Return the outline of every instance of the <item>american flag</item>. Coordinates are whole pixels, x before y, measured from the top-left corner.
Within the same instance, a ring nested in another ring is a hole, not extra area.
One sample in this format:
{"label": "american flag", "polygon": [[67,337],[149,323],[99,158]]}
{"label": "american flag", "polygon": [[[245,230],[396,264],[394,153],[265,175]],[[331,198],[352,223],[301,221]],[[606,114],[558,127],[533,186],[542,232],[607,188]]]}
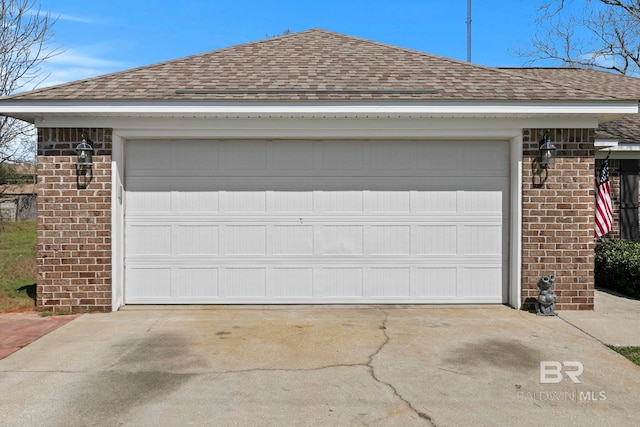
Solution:
{"label": "american flag", "polygon": [[595,220],[595,235],[598,239],[611,231],[613,222],[611,195],[611,190],[609,178],[609,170],[608,159],[606,159],[601,167],[596,179],[596,197]]}

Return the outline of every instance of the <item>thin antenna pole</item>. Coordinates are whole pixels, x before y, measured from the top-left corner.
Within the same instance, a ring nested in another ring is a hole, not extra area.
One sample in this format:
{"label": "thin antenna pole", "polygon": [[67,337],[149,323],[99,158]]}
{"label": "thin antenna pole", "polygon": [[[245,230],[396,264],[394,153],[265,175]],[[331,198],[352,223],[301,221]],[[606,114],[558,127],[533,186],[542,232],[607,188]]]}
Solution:
{"label": "thin antenna pole", "polygon": [[472,0],[467,0],[467,22],[466,20],[467,26],[467,62],[471,62],[471,44],[472,40],[471,36],[472,10]]}

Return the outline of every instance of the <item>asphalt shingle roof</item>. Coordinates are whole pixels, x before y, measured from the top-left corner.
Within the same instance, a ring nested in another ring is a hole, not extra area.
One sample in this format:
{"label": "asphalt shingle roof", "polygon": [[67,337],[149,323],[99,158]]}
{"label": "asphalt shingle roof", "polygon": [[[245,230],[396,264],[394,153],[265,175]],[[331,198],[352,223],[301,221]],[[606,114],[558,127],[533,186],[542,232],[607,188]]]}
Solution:
{"label": "asphalt shingle roof", "polygon": [[565,67],[559,68],[537,67],[527,67],[523,68],[498,68],[521,77],[532,78],[564,85],[569,85],[576,88],[626,97],[628,99],[635,99],[640,100],[640,79],[635,77],[622,75],[595,69],[585,68],[577,68]]}
{"label": "asphalt shingle roof", "polygon": [[498,69],[481,66],[318,29],[302,32],[222,49],[125,71],[23,93],[8,97],[13,100],[152,101],[355,101],[378,100],[498,101],[578,101],[630,99],[567,84],[547,81]]}
{"label": "asphalt shingle roof", "polygon": [[599,138],[607,138],[616,139],[621,143],[640,143],[640,117],[638,114],[629,116],[616,120],[600,124],[596,131],[596,136]]}
{"label": "asphalt shingle roof", "polygon": [[[626,98],[640,100],[640,78],[611,73],[599,70],[584,68],[551,68],[540,67],[536,68],[504,68],[503,70],[519,76],[560,83],[564,85],[571,85],[578,88],[607,93]],[[640,143],[640,114],[635,114],[612,121],[600,124],[596,132],[596,137],[617,139],[620,143]]]}

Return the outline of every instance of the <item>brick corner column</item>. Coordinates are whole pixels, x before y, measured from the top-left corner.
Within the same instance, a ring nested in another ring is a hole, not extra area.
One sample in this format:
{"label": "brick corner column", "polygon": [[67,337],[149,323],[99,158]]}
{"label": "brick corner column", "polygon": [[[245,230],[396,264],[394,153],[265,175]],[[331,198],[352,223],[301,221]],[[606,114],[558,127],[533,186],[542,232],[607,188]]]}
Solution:
{"label": "brick corner column", "polygon": [[[37,182],[38,230],[37,255],[38,274],[36,307],[38,311],[49,311],[57,313],[111,312],[112,299],[111,278],[111,172],[112,130],[100,128],[38,128],[38,178]],[[75,148],[82,140],[84,132],[93,143],[94,151],[92,172],[93,176],[86,188],[80,188],[77,181]]]}
{"label": "brick corner column", "polygon": [[[529,310],[534,307],[539,291],[536,285],[541,277],[552,274],[556,276],[554,291],[558,297],[556,310],[594,310],[594,250],[595,244],[593,227],[594,205],[594,129],[523,129],[522,235],[522,291],[523,309]],[[537,166],[538,143],[546,132],[550,133],[550,138],[558,148],[556,162],[544,171]]]}

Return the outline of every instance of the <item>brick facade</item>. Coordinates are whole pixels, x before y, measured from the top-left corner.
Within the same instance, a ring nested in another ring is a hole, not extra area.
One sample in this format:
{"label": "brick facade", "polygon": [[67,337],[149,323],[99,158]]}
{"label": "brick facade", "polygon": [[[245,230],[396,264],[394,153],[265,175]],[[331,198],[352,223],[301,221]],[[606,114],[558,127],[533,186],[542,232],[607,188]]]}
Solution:
{"label": "brick facade", "polygon": [[[38,279],[37,306],[40,311],[65,312],[110,311],[112,302],[111,257],[111,165],[112,133],[110,129],[76,129],[40,128],[38,132]],[[525,310],[531,308],[538,294],[537,283],[541,276],[552,274],[556,275],[557,310],[593,309],[594,297],[593,265],[594,257],[593,219],[594,197],[594,131],[590,129],[555,129],[550,132],[552,141],[558,146],[558,159],[546,171],[537,169],[538,143],[547,129],[524,129],[523,134],[522,296]],[[83,131],[87,133],[95,147],[93,180],[86,189],[79,189],[76,182],[76,155],[74,149],[81,140]]]}
{"label": "brick facade", "polygon": [[[540,277],[551,274],[556,276],[555,289],[558,299],[556,308],[560,310],[592,310],[594,306],[594,248],[595,244],[593,227],[594,191],[594,129],[524,129],[523,133],[522,236],[522,296],[525,309],[530,309],[539,293],[537,283]],[[549,132],[551,139],[558,148],[556,163],[547,167],[547,175],[537,166],[538,144],[545,132]]]}
{"label": "brick facade", "polygon": [[[41,128],[38,131],[38,266],[37,307],[39,311],[50,311],[56,313],[72,313],[93,311],[104,312],[111,310],[111,165],[112,129]],[[76,180],[76,158],[75,147],[81,142],[83,131],[93,142],[95,152],[93,159],[93,178],[86,189],[79,189]]]}

